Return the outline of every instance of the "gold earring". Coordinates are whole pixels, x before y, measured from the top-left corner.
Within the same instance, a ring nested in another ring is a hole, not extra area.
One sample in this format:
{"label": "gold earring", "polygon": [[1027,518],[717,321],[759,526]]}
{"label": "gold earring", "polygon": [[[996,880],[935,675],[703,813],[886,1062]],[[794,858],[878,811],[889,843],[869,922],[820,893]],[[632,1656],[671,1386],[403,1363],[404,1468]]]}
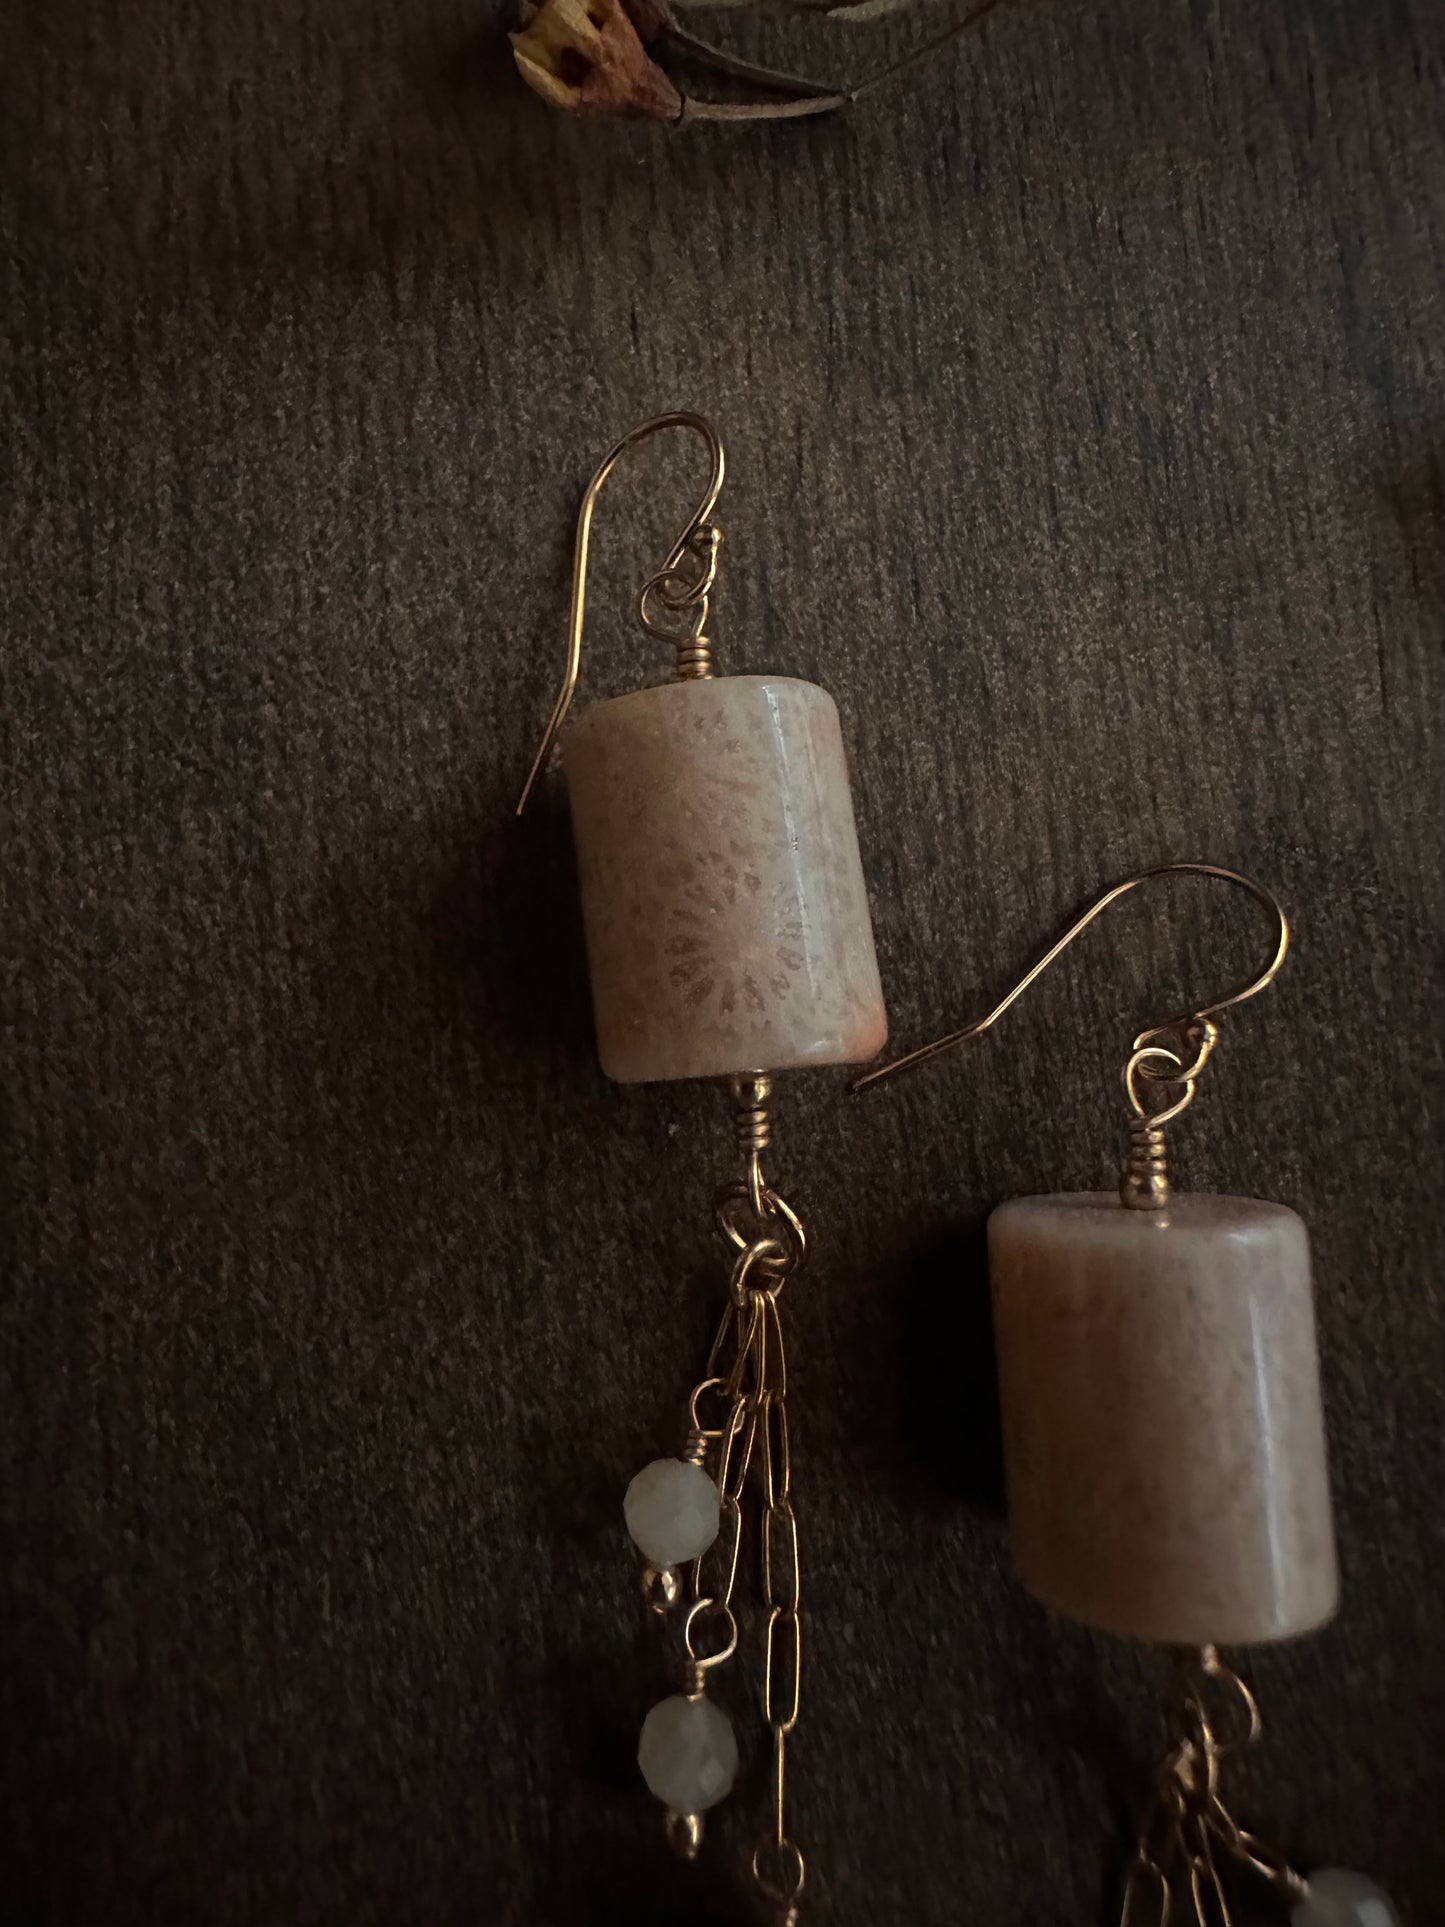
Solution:
{"label": "gold earring", "polygon": [[704,440],[712,465],[699,505],[637,600],[642,629],[676,648],[674,680],[592,705],[563,739],[599,1048],[606,1074],[625,1083],[706,1076],[727,1082],[743,1176],[717,1190],[713,1216],[730,1258],[729,1295],[705,1369],[687,1404],[679,1457],[654,1460],[630,1482],[623,1507],[628,1529],[643,1558],[642,1589],[672,1643],[680,1691],[656,1705],[643,1723],[638,1765],[666,1812],[670,1840],[689,1859],[699,1850],[705,1812],[729,1793],[739,1761],[731,1720],[709,1695],[739,1648],[734,1602],[746,1519],[753,1514],[762,1581],[761,1702],[772,1743],[772,1821],[753,1857],[753,1871],[780,1924],[796,1922],[805,1862],[788,1829],[786,1755],[799,1712],[802,1651],[798,1530],[793,1501],[781,1291],[803,1268],[808,1245],[800,1217],[764,1172],[772,1073],[792,1066],[863,1062],[884,1045],[886,1022],[836,706],[819,686],[782,676],[716,676],[706,626],[721,537],[711,518],[724,478],[724,452],[713,427],[693,413],[668,413],[619,440],[592,476],[578,517],[565,677],[517,809],[524,808],[567,721],[580,670],[590,525],[598,494],[622,454],[662,429],[686,429]]}
{"label": "gold earring", "polygon": [[1219,1041],[1223,1015],[1270,986],[1287,957],[1290,927],[1277,899],[1258,882],[1217,865],[1174,862],[1128,878],[1095,900],[986,1016],[856,1080],[861,1090],[958,1047],[988,1031],[1105,908],[1149,881],[1190,874],[1245,889],[1271,918],[1269,957],[1254,977],[1216,1000],[1155,1022],[1136,1036],[1121,1075],[1129,1109],[1129,1153],[1117,1191],[1012,1199],[989,1218],[989,1252],[1011,1541],[1019,1577],[1043,1603],[1093,1627],[1171,1649],[1175,1670],[1166,1703],[1167,1749],[1156,1773],[1156,1795],[1128,1871],[1120,1927],[1171,1927],[1180,1903],[1197,1927],[1231,1927],[1225,1873],[1231,1865],[1261,1877],[1292,1910],[1293,1927],[1394,1927],[1397,1916],[1381,1890],[1364,1875],[1328,1867],[1306,1877],[1236,1821],[1225,1802],[1224,1770],[1231,1755],[1261,1736],[1258,1703],[1218,1646],[1282,1640],[1319,1628],[1337,1607],[1338,1582],[1319,1385],[1308,1236],[1301,1218],[1278,1203],[1176,1191],[1169,1177],[1166,1131],[1189,1107]]}

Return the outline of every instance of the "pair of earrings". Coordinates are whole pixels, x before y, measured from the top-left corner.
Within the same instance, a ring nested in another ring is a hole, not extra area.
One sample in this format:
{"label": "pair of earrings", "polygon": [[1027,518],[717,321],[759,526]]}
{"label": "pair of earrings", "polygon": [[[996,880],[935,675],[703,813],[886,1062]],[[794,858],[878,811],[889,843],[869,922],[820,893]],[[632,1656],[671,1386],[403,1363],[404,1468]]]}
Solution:
{"label": "pair of earrings", "polygon": [[[788,1751],[799,1715],[803,1654],[799,1530],[792,1492],[783,1294],[809,1256],[802,1219],[766,1173],[772,1074],[790,1067],[864,1063],[883,1048],[887,1027],[837,711],[825,690],[789,677],[716,675],[706,625],[721,536],[712,518],[725,473],[719,437],[700,416],[674,412],[640,425],[609,451],[585,492],[577,528],[566,674],[517,809],[523,810],[568,717],[580,668],[590,528],[597,497],[620,456],[657,432],[683,428],[704,440],[712,470],[700,503],[638,600],[641,628],[676,649],[674,680],[594,705],[567,732],[565,752],[600,1057],[606,1074],[624,1083],[698,1077],[723,1080],[730,1097],[739,1175],[717,1189],[713,1218],[729,1259],[728,1297],[704,1368],[681,1412],[679,1452],[639,1471],[623,1501],[627,1528],[642,1557],[642,1596],[665,1628],[679,1688],[645,1716],[637,1759],[679,1853],[698,1853],[705,1813],[729,1794],[740,1762],[733,1724],[711,1691],[739,1655],[738,1589],[748,1514],[761,1578],[760,1701],[771,1740],[770,1817],[751,1866],[777,1927],[799,1922],[806,1864],[789,1828]],[[1015,1199],[992,1214],[989,1240],[1012,1547],[1023,1582],[1047,1604],[1092,1626],[1170,1649],[1175,1665],[1154,1803],[1129,1869],[1120,1927],[1168,1927],[1182,1905],[1199,1927],[1231,1927],[1227,1867],[1250,1869],[1292,1907],[1293,1927],[1394,1927],[1391,1903],[1366,1877],[1332,1868],[1304,1877],[1232,1817],[1222,1786],[1228,1758],[1260,1734],[1257,1703],[1217,1648],[1302,1635],[1332,1616],[1338,1588],[1319,1390],[1307,1231],[1294,1212],[1259,1200],[1176,1194],[1169,1181],[1165,1131],[1191,1105],[1226,1012],[1266,988],[1286,960],[1286,915],[1262,885],[1214,865],[1178,863],[1125,880],[1096,901],[985,1018],[856,1080],[860,1090],[985,1033],[1108,905],[1150,879],[1191,872],[1243,886],[1271,917],[1271,957],[1256,977],[1213,1003],[1165,1019],[1137,1036],[1123,1070],[1131,1148],[1118,1192]]]}

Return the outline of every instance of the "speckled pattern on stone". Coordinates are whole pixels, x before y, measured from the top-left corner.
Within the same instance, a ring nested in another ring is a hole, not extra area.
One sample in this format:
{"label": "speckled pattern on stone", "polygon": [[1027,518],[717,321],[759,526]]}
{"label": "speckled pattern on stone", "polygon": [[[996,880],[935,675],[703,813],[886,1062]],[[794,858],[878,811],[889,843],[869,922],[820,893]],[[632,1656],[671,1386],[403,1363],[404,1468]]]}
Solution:
{"label": "speckled pattern on stone", "polygon": [[825,690],[790,677],[727,676],[648,689],[591,709],[571,727],[564,745],[600,1057],[607,1074],[625,1081],[739,1074],[870,1059],[886,1041],[886,1020],[837,708]]}

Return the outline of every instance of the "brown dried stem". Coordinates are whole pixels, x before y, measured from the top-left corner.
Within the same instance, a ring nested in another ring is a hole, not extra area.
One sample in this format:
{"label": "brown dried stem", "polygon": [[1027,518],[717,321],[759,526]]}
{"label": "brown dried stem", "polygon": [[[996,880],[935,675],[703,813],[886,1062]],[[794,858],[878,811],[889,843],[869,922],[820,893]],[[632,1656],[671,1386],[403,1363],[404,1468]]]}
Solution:
{"label": "brown dried stem", "polygon": [[[546,0],[524,33],[512,36],[519,68],[527,82],[555,107],[583,113],[630,114],[679,124],[690,121],[740,122],[804,118],[832,112],[858,101],[932,59],[1001,6],[1005,0],[979,0],[948,27],[897,60],[855,82],[839,87],[740,58],[681,27],[667,0]],[[652,45],[670,46],[690,62],[719,75],[792,96],[783,100],[725,102],[699,99],[676,86],[645,50]],[[817,13],[845,11],[858,0],[787,0],[793,10]]]}
{"label": "brown dried stem", "polygon": [[[799,98],[787,102],[727,103],[700,100],[684,92],[681,120],[741,121],[798,118],[832,112],[852,104],[927,62],[1004,4],[1004,0],[980,0],[949,27],[894,62],[852,84],[831,89],[758,66],[738,76],[800,94]],[[679,40],[680,30],[670,23],[664,29],[665,39],[701,58],[704,49],[718,72],[732,72],[731,57],[688,35]]]}

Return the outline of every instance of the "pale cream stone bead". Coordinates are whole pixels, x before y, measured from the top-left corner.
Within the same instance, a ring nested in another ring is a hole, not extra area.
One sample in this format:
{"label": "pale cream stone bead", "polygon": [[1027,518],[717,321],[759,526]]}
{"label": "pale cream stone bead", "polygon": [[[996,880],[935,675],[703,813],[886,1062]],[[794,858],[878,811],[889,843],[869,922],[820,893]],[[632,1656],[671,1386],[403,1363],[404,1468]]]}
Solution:
{"label": "pale cream stone bead", "polygon": [[830,695],[814,685],[788,677],[738,676],[664,684],[592,706],[564,737],[600,1058],[607,1075],[624,1082],[739,1074],[810,1064],[858,1062],[873,1056],[886,1040],[886,1021],[837,712]]}
{"label": "pale cream stone bead", "polygon": [[1020,1577],[1043,1602],[1084,1622],[1138,1639],[1186,1645],[1267,1641],[1305,1632],[1329,1618],[1337,1604],[1338,1582],[1320,1400],[1307,1232],[1297,1215],[1276,1203],[1179,1193],[1162,1213],[1127,1209],[1113,1192],[1023,1198],[1004,1205],[990,1218],[989,1243],[1012,1546]]}

